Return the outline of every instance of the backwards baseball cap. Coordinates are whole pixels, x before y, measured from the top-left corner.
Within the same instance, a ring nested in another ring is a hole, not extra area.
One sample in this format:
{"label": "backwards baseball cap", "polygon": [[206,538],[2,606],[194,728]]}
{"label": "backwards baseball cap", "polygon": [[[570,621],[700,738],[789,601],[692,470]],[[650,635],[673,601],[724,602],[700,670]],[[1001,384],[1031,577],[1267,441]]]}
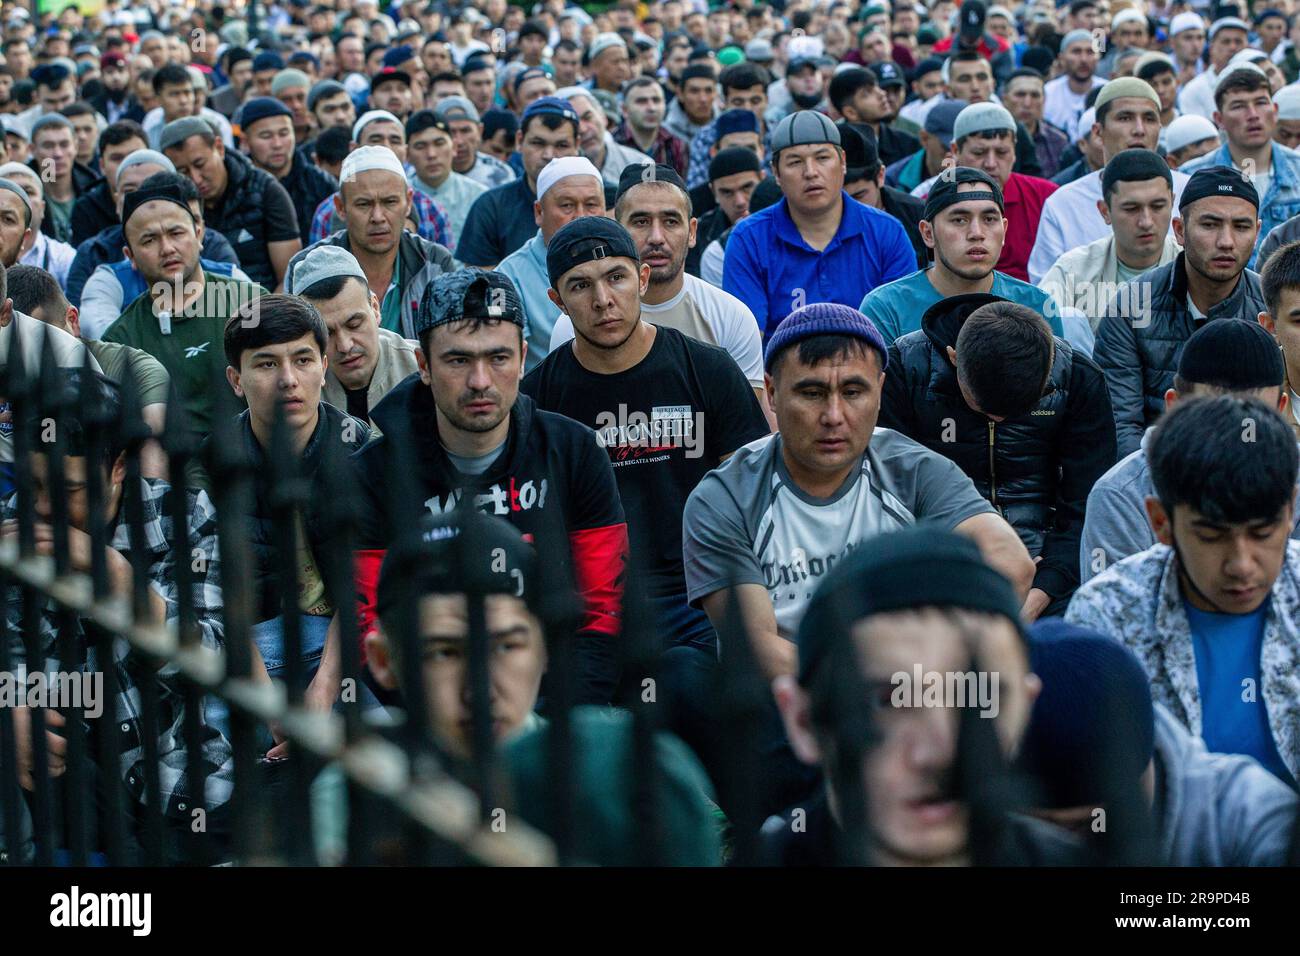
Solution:
{"label": "backwards baseball cap", "polygon": [[958,99],[943,99],[932,107],[927,114],[924,123],[923,128],[926,133],[936,137],[945,148],[952,144],[955,123],[957,118],[968,105],[967,101]]}
{"label": "backwards baseball cap", "polygon": [[434,108],[435,115],[448,122],[468,120],[477,123],[481,121],[480,115],[474,105],[468,98],[456,95],[443,98]]}
{"label": "backwards baseball cap", "polygon": [[771,136],[771,148],[774,158],[781,150],[795,146],[830,143],[836,146],[841,146],[839,133],[834,124],[825,114],[812,110],[801,110],[786,116],[776,127]]}
{"label": "backwards baseball cap", "polygon": [[[521,328],[525,328],[525,311],[514,283],[503,273],[472,267],[465,267],[456,271],[439,275],[429,285],[422,296],[415,323],[416,336],[421,336],[429,330],[450,323],[466,320],[499,320],[513,323]],[[586,217],[611,222],[603,217]]]}
{"label": "backwards baseball cap", "polygon": [[1273,336],[1256,321],[1236,318],[1224,318],[1204,325],[1187,339],[1180,356],[1177,371],[1178,378],[1186,382],[1235,392],[1282,386],[1285,378],[1285,368],[1281,352]]}
{"label": "backwards baseball cap", "polygon": [[1184,187],[1179,203],[1180,217],[1192,203],[1205,198],[1220,196],[1232,197],[1246,200],[1259,210],[1259,196],[1249,177],[1230,167],[1224,166],[1211,166],[1199,169],[1193,174]]}
{"label": "backwards baseball cap", "polygon": [[[922,218],[931,223],[937,215],[945,209],[960,202],[979,201],[994,201],[1000,210],[1005,208],[1003,194],[999,183],[983,170],[970,167],[957,166],[939,176],[927,197]],[[982,184],[986,189],[961,191],[960,186],[969,183]]]}
{"label": "backwards baseball cap", "polygon": [[303,295],[319,282],[336,277],[355,277],[368,287],[368,279],[354,255],[346,249],[326,242],[312,247],[291,262],[285,276],[285,293],[295,295]]}
{"label": "backwards baseball cap", "polygon": [[573,268],[595,260],[609,258],[627,258],[639,263],[639,258],[634,241],[625,228],[614,220],[603,216],[585,216],[570,222],[564,226],[551,238],[546,250],[546,259],[548,278],[552,287],[558,289],[559,280]]}
{"label": "backwards baseball cap", "polygon": [[986,563],[974,540],[926,522],[876,538],[874,547],[856,549],[835,563],[815,591],[796,632],[795,642],[798,649],[798,681],[808,687],[821,664],[841,642],[849,641],[857,623],[878,614],[930,607],[962,609],[1004,616],[1023,636],[1019,602],[1009,581]]}
{"label": "backwards baseball cap", "polygon": [[831,335],[847,336],[861,340],[876,351],[882,372],[888,364],[887,348],[881,334],[872,321],[859,311],[849,306],[837,303],[821,302],[803,306],[783,318],[767,343],[764,355],[765,369],[770,372],[778,356],[786,349],[802,341],[816,336]]}
{"label": "backwards baseball cap", "polygon": [[689,191],[684,180],[675,168],[664,164],[631,164],[622,170],[616,192],[616,202],[629,190],[644,183],[655,182],[665,183],[678,187],[688,198],[688,206],[690,205]]}

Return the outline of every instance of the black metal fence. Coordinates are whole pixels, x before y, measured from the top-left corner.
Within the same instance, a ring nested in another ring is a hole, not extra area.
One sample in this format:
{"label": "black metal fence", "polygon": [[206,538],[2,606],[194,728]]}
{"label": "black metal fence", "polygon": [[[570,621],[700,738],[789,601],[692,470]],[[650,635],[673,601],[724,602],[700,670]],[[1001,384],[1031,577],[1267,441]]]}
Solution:
{"label": "black metal fence", "polygon": [[[88,351],[78,396],[64,390],[49,341],[42,342],[40,369],[25,368],[20,325],[13,325],[0,387],[12,410],[14,502],[0,542],[0,589],[8,604],[0,622],[0,674],[43,671],[100,676],[103,714],[85,721],[73,708],[28,707],[0,709],[0,841],[7,864],[319,864],[313,780],[327,767],[341,779],[346,837],[330,863],[561,865],[585,862],[575,848],[586,821],[579,818],[572,721],[575,678],[571,655],[577,617],[574,590],[561,561],[540,561],[543,624],[550,662],[547,680],[547,835],[514,818],[506,828],[494,826],[494,811],[509,802],[512,787],[493,740],[484,593],[469,593],[469,672],[473,754],[469,762],[447,759],[431,730],[418,666],[402,668],[403,725],[383,732],[364,717],[358,695],[344,696],[328,714],[305,706],[296,572],[297,516],[314,490],[298,471],[283,421],[278,421],[269,455],[274,547],[279,574],[286,677],[281,684],[253,680],[252,557],[244,523],[229,516],[249,513],[254,477],[240,452],[235,400],[224,380],[212,384],[218,407],[205,466],[218,520],[221,641],[204,643],[195,602],[186,476],[201,451],[174,396],[163,435],[153,437],[141,414],[135,381],[122,382],[123,414],[110,418],[96,401]],[[770,696],[735,606],[718,634],[723,649],[715,713],[728,738],[715,781],[727,798],[728,860],[743,865],[761,861],[757,834],[765,813],[753,787],[766,773],[755,732]],[[962,716],[954,788],[970,809],[974,863],[1026,863],[998,839],[1008,814],[1032,805],[1032,787],[1005,764],[992,727],[970,702]],[[860,768],[875,731],[858,667],[839,641],[831,706],[835,743],[828,771],[838,793],[844,864],[865,863],[868,801]],[[632,711],[631,861],[662,864],[663,817],[654,738],[662,724],[656,706],[630,695]],[[153,440],[161,441],[173,479],[165,501],[176,609],[166,626],[151,621],[148,532],[140,453]],[[329,592],[354,595],[353,545],[358,512],[348,473],[326,474],[329,545],[317,559]],[[1132,780],[1104,781],[1112,826],[1100,862],[1138,865],[1156,860],[1149,816]],[[655,674],[660,639],[634,585],[626,593],[622,667],[636,685]],[[111,494],[98,466],[70,476],[64,425],[74,411],[85,432],[84,461],[99,462],[116,441],[126,449],[120,518],[105,517]],[[229,800],[208,808],[209,781],[226,771],[209,758],[204,712],[212,700],[229,708]],[[343,685],[363,683],[357,619],[341,612],[339,646]],[[408,663],[421,660],[413,594],[397,608],[394,634]],[[124,534],[133,563],[129,594],[116,593],[105,546]],[[258,727],[277,725],[292,747],[288,761],[270,764],[259,754]],[[164,716],[178,711],[184,764],[168,764],[159,752]],[[138,734],[142,780],[123,782],[124,733]],[[559,525],[536,540],[541,556],[568,545]],[[393,461],[394,482],[410,481],[405,461]],[[69,503],[84,495],[84,517],[70,515]],[[125,681],[131,720],[117,705]],[[31,454],[39,448],[45,469],[37,475]],[[15,626],[23,652],[11,653]],[[635,554],[627,580],[636,581]]]}

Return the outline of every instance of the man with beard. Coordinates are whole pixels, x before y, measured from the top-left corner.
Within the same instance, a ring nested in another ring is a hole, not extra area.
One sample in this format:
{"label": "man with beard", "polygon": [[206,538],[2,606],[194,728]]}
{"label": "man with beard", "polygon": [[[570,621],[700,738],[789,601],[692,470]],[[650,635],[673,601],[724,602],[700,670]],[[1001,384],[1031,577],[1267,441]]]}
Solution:
{"label": "man with beard", "polygon": [[[641,317],[658,327],[674,329],[695,340],[723,348],[731,357],[755,391],[760,407],[764,407],[761,339],[752,312],[737,298],[685,272],[687,253],[695,243],[697,227],[683,180],[670,166],[628,167],[621,180],[613,216],[634,240],[640,263],[650,267],[649,282],[641,297]],[[574,324],[569,314],[561,314],[548,344],[552,352],[574,338]]]}
{"label": "man with beard", "polygon": [[1166,392],[1172,387],[1180,349],[1194,331],[1208,321],[1223,317],[1257,316],[1267,310],[1258,275],[1247,268],[1259,229],[1259,196],[1253,185],[1236,171],[1225,167],[1211,167],[1200,170],[1186,183],[1173,224],[1174,233],[1184,250],[1174,261],[1139,276],[1117,290],[1098,326],[1094,358],[1105,373],[1113,404],[1120,457],[1138,449],[1144,431],[1164,412]]}
{"label": "man with beard", "polygon": [[138,123],[143,121],[144,111],[130,95],[130,69],[122,52],[110,51],[103,54],[100,59],[101,68],[100,77],[104,92],[90,100],[91,104],[111,125],[121,120],[131,120]]}
{"label": "man with beard", "polygon": [[659,671],[667,699],[668,726],[695,746],[703,748],[712,718],[708,680],[717,666],[717,637],[706,614],[688,605],[682,559],[682,525],[664,518],[682,514],[686,500],[701,478],[740,448],[768,434],[769,426],[742,372],[726,353],[691,337],[709,328],[690,301],[677,314],[695,314],[691,335],[643,316],[640,298],[648,293],[652,271],[674,269],[680,285],[685,243],[671,256],[662,232],[672,229],[684,238],[690,221],[685,185],[670,168],[649,168],[659,178],[643,181],[639,170],[629,169],[618,208],[639,231],[648,232],[645,257],[640,257],[631,233],[606,217],[581,217],[554,235],[546,253],[551,299],[570,320],[573,341],[557,348],[524,380],[521,390],[543,407],[595,429],[597,439],[609,456],[625,508],[635,564],[632,572],[663,645]]}
{"label": "man with beard", "polygon": [[1096,75],[1098,56],[1093,44],[1093,36],[1088,30],[1076,29],[1067,34],[1061,43],[1059,59],[1063,69],[1060,75],[1045,84],[1043,114],[1046,120],[1065,132],[1072,143],[1084,132],[1078,129],[1079,118],[1087,107],[1086,96],[1094,88],[1104,85],[1105,81]]}
{"label": "man with beard", "polygon": [[688,161],[687,144],[667,130],[663,125],[665,102],[663,89],[657,80],[651,77],[641,76],[632,80],[624,91],[623,109],[627,119],[615,134],[616,142],[639,150],[652,158],[655,163],[671,166],[681,175],[685,175]]}
{"label": "man with beard", "polygon": [[301,239],[304,244],[308,242],[315,208],[326,198],[333,195],[338,186],[337,181],[309,162],[295,146],[295,120],[292,110],[278,99],[259,97],[245,103],[238,114],[244,148],[254,166],[276,178],[288,194],[296,211]]}
{"label": "man with beard", "polygon": [[582,155],[589,159],[601,173],[605,183],[616,187],[623,170],[628,166],[649,162],[649,157],[634,148],[617,143],[608,129],[609,121],[605,112],[592,90],[580,86],[558,90],[557,97],[567,100],[579,118],[579,143]]}
{"label": "man with beard", "polygon": [[202,438],[210,433],[214,399],[213,381],[224,374],[226,363],[222,344],[226,322],[239,306],[266,292],[259,285],[203,271],[200,264],[202,230],[180,190],[163,185],[151,185],[147,182],[124,198],[122,214],[127,256],[144,278],[148,293],[137,298],[103,334],[103,341],[123,343],[140,349],[155,357],[169,372],[185,411],[190,431]]}

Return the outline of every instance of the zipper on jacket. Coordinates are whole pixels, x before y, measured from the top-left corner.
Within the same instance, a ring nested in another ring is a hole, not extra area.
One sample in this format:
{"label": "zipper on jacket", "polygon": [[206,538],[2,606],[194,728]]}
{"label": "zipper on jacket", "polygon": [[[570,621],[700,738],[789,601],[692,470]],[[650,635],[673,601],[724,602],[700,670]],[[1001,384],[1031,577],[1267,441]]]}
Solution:
{"label": "zipper on jacket", "polygon": [[988,450],[990,485],[990,496],[992,505],[1000,514],[1001,510],[998,504],[995,464],[995,424],[991,419],[988,423]]}

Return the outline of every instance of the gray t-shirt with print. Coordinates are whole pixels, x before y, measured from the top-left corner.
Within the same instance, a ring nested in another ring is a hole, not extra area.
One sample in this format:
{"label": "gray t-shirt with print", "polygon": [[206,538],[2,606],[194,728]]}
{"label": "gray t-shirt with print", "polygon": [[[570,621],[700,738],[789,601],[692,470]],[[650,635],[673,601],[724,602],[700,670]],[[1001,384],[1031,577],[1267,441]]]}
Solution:
{"label": "gray t-shirt with print", "polygon": [[949,531],[969,517],[994,511],[968,478],[952,461],[893,430],[877,427],[858,468],[831,497],[822,499],[810,497],[795,485],[783,463],[779,433],[749,443],[704,478],[690,495],[684,513],[683,551],[689,602],[696,606],[705,597],[732,584],[765,585],[772,600],[780,635],[791,638],[819,581],[837,560],[873,537],[926,520]]}

